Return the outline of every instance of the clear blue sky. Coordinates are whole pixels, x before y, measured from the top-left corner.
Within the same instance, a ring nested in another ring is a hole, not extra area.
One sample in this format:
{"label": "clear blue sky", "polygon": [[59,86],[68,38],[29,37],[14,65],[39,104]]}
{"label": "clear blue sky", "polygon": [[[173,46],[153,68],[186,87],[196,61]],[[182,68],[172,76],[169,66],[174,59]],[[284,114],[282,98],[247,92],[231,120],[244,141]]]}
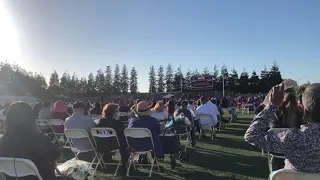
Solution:
{"label": "clear blue sky", "polygon": [[[130,69],[134,66],[138,69],[139,89],[142,93],[148,90],[148,73],[150,65],[166,65],[170,62],[175,70],[181,63],[183,71],[196,68],[201,72],[205,66],[212,70],[215,64],[220,67],[225,63],[231,70],[234,66],[240,74],[244,68],[250,73],[254,70],[260,72],[265,65],[269,68],[276,60],[284,78],[298,79],[299,77],[306,76],[300,83],[307,81],[320,82],[320,0],[270,0],[266,1],[246,0],[128,0],[56,0],[52,1],[34,0],[4,0],[3,6],[8,12],[17,35],[17,40],[22,59],[19,63],[30,70],[40,72],[48,78],[55,68],[60,75],[67,70],[71,74],[75,72],[80,76],[86,76],[91,72],[95,72],[100,68],[104,69],[108,65],[113,66],[126,64]],[[0,28],[4,28],[1,23]]]}

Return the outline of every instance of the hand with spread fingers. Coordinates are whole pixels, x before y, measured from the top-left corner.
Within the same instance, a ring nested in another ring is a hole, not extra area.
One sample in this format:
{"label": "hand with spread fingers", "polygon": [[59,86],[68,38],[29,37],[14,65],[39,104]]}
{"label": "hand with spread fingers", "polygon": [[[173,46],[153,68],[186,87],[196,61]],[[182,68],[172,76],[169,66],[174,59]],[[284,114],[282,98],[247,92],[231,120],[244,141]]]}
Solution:
{"label": "hand with spread fingers", "polygon": [[284,96],[284,86],[281,84],[275,86],[270,90],[269,94],[270,94],[269,98],[269,102],[271,102],[276,105],[279,106],[280,106],[283,100]]}

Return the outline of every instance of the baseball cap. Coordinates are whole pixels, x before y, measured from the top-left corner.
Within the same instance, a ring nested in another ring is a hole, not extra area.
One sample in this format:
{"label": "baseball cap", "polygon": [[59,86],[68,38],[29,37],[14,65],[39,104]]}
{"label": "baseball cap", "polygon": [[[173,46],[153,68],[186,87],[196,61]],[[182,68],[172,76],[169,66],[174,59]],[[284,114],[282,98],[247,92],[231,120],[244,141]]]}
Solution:
{"label": "baseball cap", "polygon": [[75,102],[73,105],[73,109],[84,108],[85,108],[85,104],[83,102],[79,101]]}
{"label": "baseball cap", "polygon": [[318,98],[320,98],[320,83],[315,83],[313,84],[309,84],[311,85],[307,86],[303,94],[302,95],[302,99],[303,105],[306,110],[310,112],[314,112],[313,111],[315,107],[315,100]]}

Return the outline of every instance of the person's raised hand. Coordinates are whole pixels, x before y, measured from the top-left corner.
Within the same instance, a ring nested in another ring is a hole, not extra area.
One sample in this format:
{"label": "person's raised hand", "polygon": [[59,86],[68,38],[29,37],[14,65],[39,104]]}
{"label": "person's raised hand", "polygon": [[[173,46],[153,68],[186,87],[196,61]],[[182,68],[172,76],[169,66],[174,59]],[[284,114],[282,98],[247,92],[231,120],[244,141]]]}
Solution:
{"label": "person's raised hand", "polygon": [[271,102],[276,105],[279,106],[280,106],[283,100],[284,96],[284,87],[281,83],[280,85],[277,85],[272,88],[269,93],[270,94],[269,98],[269,102]]}

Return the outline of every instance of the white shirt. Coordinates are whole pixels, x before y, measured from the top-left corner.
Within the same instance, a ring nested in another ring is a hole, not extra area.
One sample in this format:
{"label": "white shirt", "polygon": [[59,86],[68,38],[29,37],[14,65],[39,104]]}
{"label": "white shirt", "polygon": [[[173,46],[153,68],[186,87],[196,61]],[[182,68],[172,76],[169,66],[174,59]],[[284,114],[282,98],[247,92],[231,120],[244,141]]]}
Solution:
{"label": "white shirt", "polygon": [[157,119],[158,120],[163,120],[168,119],[168,112],[165,110],[161,112],[152,112],[151,118],[152,117],[153,117]]}
{"label": "white shirt", "polygon": [[[197,108],[195,112],[196,116],[201,114],[210,115],[212,116],[212,119],[204,118],[200,118],[199,123],[200,121],[200,124],[204,125],[204,124],[212,126],[216,125],[218,120],[217,115],[219,115],[219,113],[218,109],[216,105],[210,102],[207,103],[202,105]],[[212,120],[213,118],[213,122]]]}
{"label": "white shirt", "polygon": [[191,104],[190,103],[187,107],[187,109],[194,111],[194,106]]}

